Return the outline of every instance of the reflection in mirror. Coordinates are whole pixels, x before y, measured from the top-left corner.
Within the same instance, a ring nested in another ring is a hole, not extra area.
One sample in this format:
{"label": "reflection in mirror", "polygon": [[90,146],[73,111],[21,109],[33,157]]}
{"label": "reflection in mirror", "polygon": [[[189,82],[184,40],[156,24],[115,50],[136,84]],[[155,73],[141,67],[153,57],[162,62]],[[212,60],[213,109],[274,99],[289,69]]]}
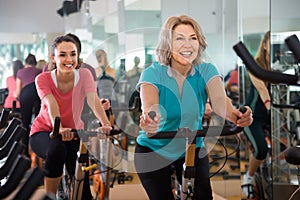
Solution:
{"label": "reflection in mirror", "polygon": [[[240,158],[241,186],[242,190],[241,197],[251,199],[272,199],[272,190],[270,178],[270,173],[269,169],[271,169],[270,156],[268,152],[270,148],[269,137],[268,138],[269,131],[263,125],[268,117],[268,112],[264,106],[264,101],[269,98],[267,83],[257,79],[251,75],[245,67],[243,63],[238,60],[239,72],[239,95],[240,105],[247,105],[252,109],[254,121],[250,127],[245,127],[244,131],[240,134],[241,143],[240,148]],[[270,30],[270,1],[239,1],[239,36],[249,51],[251,55],[261,61],[260,65],[267,69],[269,55],[265,52],[269,51],[265,47],[269,46],[269,40],[265,41],[264,40],[264,36],[266,36],[266,32]],[[263,41],[265,46],[260,46]]]}
{"label": "reflection in mirror", "polygon": [[[196,19],[202,27],[207,40],[208,46],[205,56],[205,60],[214,63],[224,78],[237,68],[239,72],[239,85],[236,81],[224,82],[227,87],[228,94],[235,106],[243,105],[247,93],[240,93],[248,90],[249,86],[247,73],[242,63],[238,62],[232,48],[233,44],[240,38],[244,40],[251,48],[251,52],[255,54],[262,35],[268,28],[268,1],[254,0],[234,0],[230,1],[208,0],[192,0],[188,1],[172,0],[133,0],[129,1],[125,0],[114,1],[110,0],[102,1],[84,1],[80,11],[61,18],[56,12],[52,13],[63,23],[65,33],[73,32],[81,39],[82,45],[81,57],[86,62],[96,68],[104,67],[97,62],[96,51],[102,48],[107,53],[108,65],[116,71],[116,79],[114,83],[115,97],[117,103],[114,107],[124,107],[132,104],[135,94],[135,85],[139,78],[140,73],[155,60],[155,48],[159,31],[163,21],[171,15],[179,15],[183,13],[190,15]],[[244,161],[247,157],[243,141],[238,149],[239,142],[236,137],[221,139],[231,154],[226,163],[225,151],[222,145],[215,139],[206,143],[211,146],[210,157],[212,174],[220,170],[220,172],[212,178],[215,192],[225,197],[230,196],[241,196],[241,190],[232,191],[231,188],[240,188],[240,168],[245,173]],[[13,52],[9,59],[17,58],[27,51],[38,54],[42,53],[47,58],[48,49],[47,42],[53,40],[49,36],[57,33],[48,33],[42,37],[37,36],[28,47],[24,44],[1,47],[0,58],[8,56],[7,52]],[[116,124],[122,127],[130,137],[125,140],[125,147],[132,148],[139,129],[139,120],[140,110],[136,113],[115,111]],[[132,153],[128,150],[128,160],[133,161]],[[133,167],[130,163],[126,171],[134,171]],[[233,180],[228,184],[223,184],[223,180]],[[8,64],[4,63],[3,68],[7,68]],[[61,7],[61,2],[54,1]],[[101,70],[98,75],[103,75]],[[242,165],[239,159],[243,159]],[[2,59],[0,64],[2,68]]]}
{"label": "reflection in mirror", "polygon": [[[272,109],[272,158],[272,173],[274,193],[274,199],[300,199],[300,192],[298,192],[292,197],[293,193],[298,187],[299,183],[297,177],[297,169],[295,165],[288,164],[285,159],[284,152],[290,147],[299,145],[300,141],[299,126],[299,108],[280,108],[274,105]],[[300,34],[300,27],[299,23],[300,17],[299,11],[300,1],[294,0],[283,2],[279,0],[271,0],[271,29],[272,33],[271,42],[271,65],[273,70],[279,71],[284,73],[293,74],[299,73],[299,64],[294,58],[294,56],[285,43],[286,38],[294,34],[299,38]],[[271,90],[273,103],[279,105],[294,105],[298,103],[300,98],[299,86],[289,86],[282,84],[271,84]],[[284,191],[284,193],[280,193],[277,191]]]}

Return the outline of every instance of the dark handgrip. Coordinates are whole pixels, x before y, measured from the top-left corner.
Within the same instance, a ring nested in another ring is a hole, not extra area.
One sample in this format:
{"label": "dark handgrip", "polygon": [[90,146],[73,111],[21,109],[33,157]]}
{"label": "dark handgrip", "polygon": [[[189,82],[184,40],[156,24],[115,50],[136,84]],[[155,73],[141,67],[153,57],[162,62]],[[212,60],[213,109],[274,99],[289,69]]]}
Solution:
{"label": "dark handgrip", "polygon": [[12,113],[15,113],[16,112],[16,108],[17,102],[16,100],[13,100],[12,105]]}
{"label": "dark handgrip", "polygon": [[243,113],[244,114],[247,110],[247,108],[243,106],[242,105],[239,109],[239,111]]}
{"label": "dark handgrip", "polygon": [[249,71],[255,76],[262,80],[268,81],[274,83],[283,83],[291,85],[297,85],[299,79],[298,75],[294,75],[279,73],[281,72],[272,71],[268,71],[259,66],[256,62],[243,43],[240,40],[240,42],[233,46],[233,48],[237,55],[242,59],[246,66]]}
{"label": "dark handgrip", "polygon": [[154,120],[155,116],[156,116],[156,112],[154,111],[150,111],[148,114],[151,119]]}
{"label": "dark handgrip", "polygon": [[286,150],[284,154],[285,156],[285,160],[290,164],[296,165],[300,165],[300,147],[298,146],[294,147],[291,147]]}
{"label": "dark handgrip", "polygon": [[290,50],[292,51],[298,63],[300,63],[300,43],[298,37],[294,34],[290,36],[285,39],[285,42]]}
{"label": "dark handgrip", "polygon": [[2,111],[0,119],[0,129],[4,128],[7,124],[9,117],[9,113],[10,113],[9,109],[4,108]]}
{"label": "dark handgrip", "polygon": [[60,137],[61,137],[59,133],[60,123],[60,117],[55,117],[54,125],[53,130],[50,134],[50,138],[53,139],[60,139]]}

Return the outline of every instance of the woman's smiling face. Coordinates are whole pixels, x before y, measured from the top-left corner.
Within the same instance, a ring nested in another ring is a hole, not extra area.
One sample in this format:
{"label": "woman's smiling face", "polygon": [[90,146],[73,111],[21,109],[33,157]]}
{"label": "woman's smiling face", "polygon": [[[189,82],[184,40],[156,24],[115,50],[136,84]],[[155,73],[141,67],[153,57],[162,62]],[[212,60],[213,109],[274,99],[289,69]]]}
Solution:
{"label": "woman's smiling face", "polygon": [[184,24],[179,24],[174,30],[172,36],[172,62],[176,62],[182,65],[191,65],[197,56],[199,47],[199,41],[195,32],[192,26]]}
{"label": "woman's smiling face", "polygon": [[76,67],[78,64],[78,54],[77,49],[75,44],[71,42],[63,42],[59,44],[58,44],[55,50],[53,57],[54,62],[56,63],[57,69],[59,69],[61,71],[71,71],[76,68]]}

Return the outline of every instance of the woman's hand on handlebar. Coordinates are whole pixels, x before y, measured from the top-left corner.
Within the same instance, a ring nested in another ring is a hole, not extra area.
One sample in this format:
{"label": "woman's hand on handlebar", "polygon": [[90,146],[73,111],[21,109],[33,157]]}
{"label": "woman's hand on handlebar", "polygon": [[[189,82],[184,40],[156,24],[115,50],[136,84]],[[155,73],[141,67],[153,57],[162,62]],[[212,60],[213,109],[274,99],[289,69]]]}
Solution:
{"label": "woman's hand on handlebar", "polygon": [[234,109],[232,113],[232,114],[236,116],[237,120],[236,121],[236,125],[240,127],[245,127],[251,125],[253,121],[252,115],[252,111],[249,106],[245,106],[243,107],[247,109],[245,113],[242,112],[238,109]]}
{"label": "woman's hand on handlebar", "polygon": [[112,126],[110,124],[106,124],[102,126],[97,129],[97,131],[103,133],[107,135],[109,135],[111,130],[112,130]]}
{"label": "woman's hand on handlebar", "polygon": [[105,110],[109,110],[110,106],[111,108],[110,101],[111,100],[102,98],[100,99],[102,104],[102,105],[104,109]]}
{"label": "woman's hand on handlebar", "polygon": [[156,133],[159,127],[160,117],[160,116],[157,112],[156,115],[154,118],[155,119],[151,119],[149,115],[148,116],[148,112],[143,112],[143,113],[140,117],[140,128],[146,132],[149,133]]}
{"label": "woman's hand on handlebar", "polygon": [[60,128],[59,133],[60,134],[62,135],[62,141],[70,141],[74,139],[74,132],[70,131],[73,129],[69,128]]}

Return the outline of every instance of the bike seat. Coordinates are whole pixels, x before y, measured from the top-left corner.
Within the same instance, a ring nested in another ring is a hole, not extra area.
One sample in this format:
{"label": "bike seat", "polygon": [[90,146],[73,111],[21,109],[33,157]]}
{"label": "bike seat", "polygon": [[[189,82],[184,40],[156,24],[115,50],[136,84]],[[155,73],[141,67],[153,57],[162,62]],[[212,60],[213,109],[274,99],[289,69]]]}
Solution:
{"label": "bike seat", "polygon": [[294,146],[296,147],[291,147],[286,150],[285,153],[284,152],[286,162],[288,162],[290,164],[296,165],[300,165],[300,146]]}

